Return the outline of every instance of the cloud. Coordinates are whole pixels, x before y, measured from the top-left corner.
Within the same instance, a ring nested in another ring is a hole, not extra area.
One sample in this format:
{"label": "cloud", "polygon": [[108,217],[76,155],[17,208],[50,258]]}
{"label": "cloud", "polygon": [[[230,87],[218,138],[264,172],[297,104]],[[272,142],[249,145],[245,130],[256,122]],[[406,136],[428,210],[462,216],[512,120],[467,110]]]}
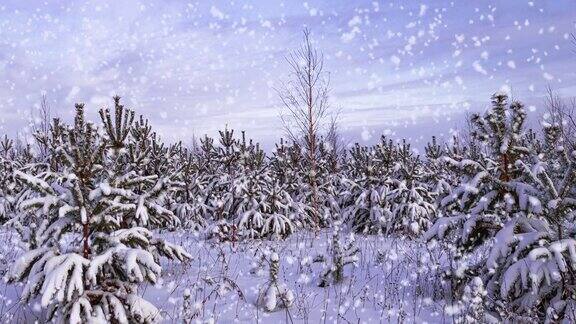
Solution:
{"label": "cloud", "polygon": [[466,3],[440,0],[401,4],[394,1],[344,1],[316,2],[305,5],[258,0],[249,4],[238,1],[191,2],[126,0],[122,1],[74,1],[58,3],[8,2],[0,8],[0,71],[4,79],[0,90],[0,129],[13,135],[25,128],[31,107],[37,105],[44,90],[54,111],[64,118],[71,118],[75,101],[84,101],[91,119],[97,119],[97,108],[111,104],[111,95],[120,94],[127,105],[148,117],[167,138],[189,137],[205,133],[214,134],[226,124],[247,130],[250,137],[269,142],[283,136],[278,117],[279,101],[273,88],[289,78],[289,69],[284,59],[290,50],[299,47],[303,27],[311,27],[314,44],[323,51],[326,70],[330,72],[332,107],[341,109],[348,135],[360,140],[365,129],[374,141],[384,129],[391,134],[402,134],[401,129],[412,129],[414,134],[425,134],[424,130],[411,124],[455,117],[464,102],[489,102],[490,95],[502,85],[510,87],[518,98],[543,95],[546,85],[561,89],[576,88],[575,61],[567,36],[574,31],[572,12],[576,11],[576,2],[561,0],[548,4],[479,0],[473,7]]}

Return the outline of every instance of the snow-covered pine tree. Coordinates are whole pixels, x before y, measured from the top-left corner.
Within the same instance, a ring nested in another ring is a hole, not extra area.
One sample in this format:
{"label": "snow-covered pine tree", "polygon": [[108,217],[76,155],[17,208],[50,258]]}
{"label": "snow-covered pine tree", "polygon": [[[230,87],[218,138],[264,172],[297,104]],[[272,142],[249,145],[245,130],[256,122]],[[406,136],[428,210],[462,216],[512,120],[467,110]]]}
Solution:
{"label": "snow-covered pine tree", "polygon": [[[515,160],[520,159],[527,150],[520,145],[524,132],[523,126],[525,115],[523,107],[519,104],[508,105],[507,96],[503,94],[498,94],[493,97],[493,106],[484,117],[477,115],[472,116],[472,135],[482,141],[484,148],[481,152],[481,157],[475,160],[464,157],[459,160],[455,160],[448,156],[443,159],[460,177],[457,187],[453,189],[452,194],[443,199],[440,206],[446,216],[438,220],[428,233],[427,238],[436,237],[442,239],[448,234],[450,230],[454,230],[455,238],[462,251],[475,247],[483,243],[486,238],[493,237],[496,231],[500,229],[504,220],[510,217],[519,206],[515,196],[525,193],[530,188],[517,183],[509,183],[520,175],[513,166]],[[530,206],[535,200],[523,201],[523,207],[538,209],[539,205]]]}
{"label": "snow-covered pine tree", "polygon": [[220,143],[220,147],[218,149],[219,153],[218,158],[221,165],[224,170],[225,174],[229,175],[233,175],[236,171],[237,163],[239,160],[240,156],[238,148],[239,144],[238,140],[234,138],[234,130],[226,128],[223,130],[219,131],[220,138],[219,139]]}
{"label": "snow-covered pine tree", "polygon": [[[271,182],[268,188],[269,193],[278,182],[281,191],[286,191],[290,197],[288,209],[292,211],[284,216],[290,215],[290,219],[295,227],[304,228],[312,228],[316,226],[313,220],[312,214],[314,213],[312,205],[310,203],[310,198],[309,183],[305,180],[306,176],[305,168],[306,158],[298,142],[291,145],[285,144],[282,138],[280,144],[276,144],[276,149],[271,158],[269,165]],[[316,191],[316,198],[318,198],[318,191]]]}
{"label": "snow-covered pine tree", "polygon": [[[450,243],[452,259],[459,265],[452,265],[449,275],[453,280],[453,290],[460,293],[463,286],[476,276],[481,276],[492,301],[496,296],[496,291],[501,283],[500,279],[508,266],[499,257],[510,252],[509,248],[510,242],[522,237],[521,233],[530,232],[538,233],[545,230],[546,224],[534,217],[543,213],[543,206],[538,196],[538,191],[521,167],[530,151],[524,126],[526,116],[523,105],[517,102],[508,105],[508,97],[503,94],[493,95],[492,108],[483,116],[473,114],[471,135],[479,141],[480,148],[474,149],[480,156],[474,159],[463,158],[457,161],[449,157],[443,159],[461,176],[457,187],[452,190],[452,194],[443,199],[440,206],[446,216],[438,219],[424,237],[429,240],[436,238]],[[523,249],[538,241],[537,235],[529,234],[520,244]],[[491,252],[487,258],[484,248],[490,248]],[[492,310],[496,309],[494,302],[487,307]]]}
{"label": "snow-covered pine tree", "polygon": [[181,148],[177,156],[178,160],[177,164],[179,185],[177,189],[170,198],[171,200],[171,209],[180,220],[182,227],[195,231],[199,231],[207,226],[206,218],[210,213],[209,206],[206,204],[207,200],[207,194],[206,190],[207,184],[206,177],[201,174],[198,160],[198,156],[193,153],[187,148]]}
{"label": "snow-covered pine tree", "polygon": [[409,144],[404,139],[397,149],[397,161],[394,174],[394,188],[391,190],[386,198],[392,203],[392,219],[389,225],[391,230],[400,233],[411,236],[418,236],[428,229],[432,222],[436,217],[436,208],[434,204],[434,198],[431,194],[424,181],[426,176],[423,164],[419,157],[414,155]]}
{"label": "snow-covered pine tree", "polygon": [[[424,179],[430,192],[435,197],[436,203],[434,204],[438,205],[443,197],[450,194],[452,188],[455,184],[455,177],[444,162],[443,157],[447,155],[450,150],[450,146],[440,144],[435,136],[433,136],[431,142],[429,142],[425,148],[425,154],[426,158],[424,162],[425,173],[425,177]],[[456,148],[458,144],[456,135],[454,137],[452,145],[452,149]]]}
{"label": "snow-covered pine tree", "polygon": [[16,195],[18,192],[17,184],[14,177],[15,161],[14,143],[6,134],[0,143],[0,225],[12,218],[15,210],[14,206]]}
{"label": "snow-covered pine tree", "polygon": [[329,226],[333,221],[340,220],[342,213],[341,209],[343,197],[342,192],[344,188],[342,184],[342,169],[340,163],[341,155],[335,150],[338,148],[332,148],[332,145],[323,139],[319,143],[318,176],[317,174],[318,190],[318,210],[322,226]]}
{"label": "snow-covered pine tree", "polygon": [[[246,139],[244,131],[240,140],[233,139],[233,130],[226,130],[221,132],[221,146],[218,153],[220,164],[217,169],[220,175],[214,178],[211,192],[212,206],[216,221],[211,230],[210,235],[224,241],[231,240],[233,241],[243,237],[250,238],[283,238],[292,233],[294,229],[294,222],[299,223],[296,216],[304,214],[296,212],[301,206],[290,197],[286,190],[284,185],[277,185],[279,181],[274,179],[287,175],[281,165],[288,165],[288,161],[281,158],[273,159],[270,164],[266,163],[265,154],[258,143]],[[218,217],[219,213],[225,213],[226,218]],[[204,145],[207,149],[211,145]]]}
{"label": "snow-covered pine tree", "polygon": [[[166,175],[170,175],[174,185],[164,194],[155,202],[164,209],[172,209],[174,196],[172,191],[178,191],[182,186],[181,164],[179,155],[182,150],[182,146],[181,142],[168,145],[164,143],[153,129],[148,120],[142,116],[135,120],[133,115],[127,115],[126,120],[121,122],[130,125],[128,133],[114,135],[113,142],[118,142],[117,138],[123,136],[127,139],[125,145],[121,150],[123,163],[133,172],[143,177],[147,176]],[[100,117],[108,123],[112,122],[109,112],[108,116],[103,115]],[[137,193],[141,193],[139,189],[135,189]],[[114,100],[120,100],[117,96]],[[120,122],[115,119],[114,123]],[[119,102],[114,103],[118,106]],[[114,147],[119,144],[113,144]],[[123,125],[120,124],[115,127]]]}
{"label": "snow-covered pine tree", "polygon": [[391,219],[391,206],[387,198],[391,185],[390,176],[393,170],[393,162],[396,156],[396,148],[391,140],[382,137],[380,143],[373,147],[363,147],[357,144],[350,150],[347,173],[349,179],[343,181],[347,188],[346,199],[343,204],[344,216],[354,232],[369,234],[377,234],[385,232]]}
{"label": "snow-covered pine tree", "polygon": [[275,145],[276,146],[271,158],[270,165],[270,169],[272,174],[272,178],[278,180],[281,184],[285,185],[287,191],[294,198],[299,196],[300,191],[302,160],[302,154],[299,144],[287,145],[282,138],[280,142]]}
{"label": "snow-covered pine tree", "polygon": [[16,177],[26,186],[35,191],[37,196],[20,202],[21,209],[40,211],[44,218],[35,234],[36,246],[21,256],[13,266],[8,276],[9,282],[20,281],[25,283],[22,298],[23,303],[39,296],[41,306],[47,308],[46,319],[78,323],[90,322],[149,323],[160,320],[159,311],[137,293],[138,284],[145,281],[156,282],[162,270],[158,260],[161,256],[182,261],[190,257],[183,249],[154,236],[147,226],[178,221],[172,213],[158,205],[156,200],[173,185],[169,176],[159,174],[142,176],[131,170],[125,170],[127,133],[130,126],[130,114],[119,103],[119,98],[115,103],[115,123],[110,122],[108,110],[101,111],[106,136],[101,136],[94,125],[85,121],[83,104],[77,104],[73,126],[67,126],[55,121],[52,126],[52,133],[56,135],[54,149],[50,152],[57,167],[42,174],[29,174],[19,171],[15,172]]}
{"label": "snow-covered pine tree", "polygon": [[498,300],[496,307],[501,318],[515,320],[520,316],[546,322],[574,322],[576,318],[576,294],[573,288],[576,284],[576,276],[574,276],[576,257],[576,231],[574,225],[576,171],[576,152],[566,151],[559,124],[544,124],[544,140],[537,140],[535,135],[531,132],[525,145],[530,148],[527,159],[516,160],[515,165],[530,184],[536,189],[537,197],[542,206],[542,212],[514,218],[506,223],[496,235],[495,242],[488,255],[487,266],[491,271],[487,287],[493,298]]}
{"label": "snow-covered pine tree", "polygon": [[236,241],[238,238],[238,229],[235,221],[238,204],[243,200],[238,196],[242,190],[242,183],[238,180],[239,172],[239,154],[238,150],[239,142],[234,136],[234,130],[226,129],[219,131],[219,146],[214,146],[212,140],[206,141],[206,149],[214,150],[214,152],[206,152],[206,154],[213,155],[215,164],[213,168],[213,176],[211,180],[209,204],[212,211],[212,218],[214,222],[209,229],[209,237],[214,237],[221,241]]}
{"label": "snow-covered pine tree", "polygon": [[245,197],[244,202],[240,204],[240,218],[238,227],[240,236],[252,238],[259,238],[282,239],[293,233],[295,226],[292,220],[297,217],[297,210],[294,210],[294,205],[290,196],[282,187],[279,183],[262,182],[260,185],[262,192],[256,196],[254,192],[249,189],[244,193]]}
{"label": "snow-covered pine tree", "polygon": [[255,238],[260,238],[263,232],[265,220],[263,213],[262,206],[264,198],[264,188],[266,185],[266,176],[263,174],[264,170],[252,171],[246,168],[243,173],[238,176],[236,188],[239,201],[234,212],[236,216],[238,225],[239,235],[244,237]]}
{"label": "snow-covered pine tree", "polygon": [[0,156],[5,159],[10,159],[10,160],[14,159],[13,153],[14,151],[14,141],[11,139],[6,135],[4,135],[4,136],[0,142]]}
{"label": "snow-covered pine tree", "polygon": [[209,137],[206,135],[200,139],[200,145],[198,151],[194,153],[197,155],[199,171],[202,174],[206,176],[214,176],[218,174],[217,170],[219,166],[218,161],[218,151],[214,143],[214,139]]}
{"label": "snow-covered pine tree", "polygon": [[451,161],[460,162],[463,160],[480,160],[481,155],[478,141],[469,135],[465,140],[460,134],[453,135],[451,142],[447,143],[441,156],[433,155],[428,156],[426,172],[429,187],[433,188],[431,191],[435,197],[435,204],[437,208],[437,217],[451,216],[462,212],[461,205],[453,203],[453,197],[457,195],[454,191],[460,190],[459,185],[467,175],[462,173],[460,169],[453,166],[454,163],[446,163],[447,159]]}
{"label": "snow-covered pine tree", "polygon": [[270,170],[264,159],[265,155],[258,144],[254,144],[251,139],[247,145],[244,134],[239,148],[240,158],[240,173],[237,180],[240,185],[236,187],[240,191],[239,196],[243,199],[238,203],[237,214],[239,219],[238,226],[240,235],[252,238],[260,238],[281,239],[286,237],[294,231],[294,225],[292,221],[298,214],[294,209],[295,204],[283,185],[280,184],[278,180],[274,179],[274,172]]}
{"label": "snow-covered pine tree", "polygon": [[[11,202],[11,206],[12,216],[7,225],[15,230],[20,236],[25,246],[32,249],[38,247],[37,237],[36,233],[39,229],[38,225],[42,223],[43,216],[41,211],[23,211],[18,207],[22,201],[38,197],[40,195],[34,190],[26,186],[15,177],[15,171],[36,175],[42,178],[48,176],[59,169],[58,158],[48,154],[36,158],[32,153],[29,145],[23,146],[24,145],[13,144],[11,152],[8,156],[4,155],[4,162],[10,161],[3,166],[12,171],[4,174],[9,176],[6,185],[2,188],[13,188],[5,191],[10,195],[6,196]],[[60,120],[54,119],[53,124],[48,126],[47,133],[43,135],[42,143],[38,143],[38,146],[42,146],[50,151],[55,151],[56,147],[60,144],[59,140],[61,133]],[[36,141],[40,140],[35,136]]]}
{"label": "snow-covered pine tree", "polygon": [[197,181],[202,185],[201,195],[197,197],[204,211],[203,217],[208,221],[216,221],[213,205],[214,200],[213,198],[218,189],[218,184],[220,173],[220,164],[218,161],[218,151],[214,143],[214,139],[207,136],[200,139],[200,145],[197,151],[194,152],[194,157],[197,164]]}
{"label": "snow-covered pine tree", "polygon": [[279,239],[284,238],[293,233],[295,229],[293,219],[297,219],[298,210],[294,208],[296,205],[288,193],[280,183],[277,181],[273,183],[268,182],[264,190],[264,199],[262,206],[265,217],[264,225],[262,229],[262,236],[273,239]]}
{"label": "snow-covered pine tree", "polygon": [[266,158],[266,154],[261,148],[259,143],[254,143],[253,139],[246,140],[245,131],[242,131],[241,141],[239,143],[239,166],[242,171],[260,172],[267,167],[265,162]]}

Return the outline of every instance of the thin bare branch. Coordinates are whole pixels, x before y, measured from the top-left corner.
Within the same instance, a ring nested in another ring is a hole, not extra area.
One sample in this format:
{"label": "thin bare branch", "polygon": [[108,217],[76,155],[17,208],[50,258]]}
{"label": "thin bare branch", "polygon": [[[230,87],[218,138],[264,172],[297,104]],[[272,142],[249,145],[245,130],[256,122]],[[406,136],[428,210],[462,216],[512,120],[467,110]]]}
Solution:
{"label": "thin bare branch", "polygon": [[287,138],[295,143],[300,143],[305,149],[310,174],[308,178],[312,189],[312,203],[314,211],[317,212],[317,185],[315,176],[318,163],[318,153],[321,128],[327,123],[329,105],[328,101],[329,93],[329,79],[328,74],[324,72],[324,57],[312,44],[310,30],[305,29],[302,43],[300,47],[286,56],[285,59],[291,71],[289,75],[291,81],[283,82],[280,88],[275,89],[282,103],[283,108],[280,116]]}

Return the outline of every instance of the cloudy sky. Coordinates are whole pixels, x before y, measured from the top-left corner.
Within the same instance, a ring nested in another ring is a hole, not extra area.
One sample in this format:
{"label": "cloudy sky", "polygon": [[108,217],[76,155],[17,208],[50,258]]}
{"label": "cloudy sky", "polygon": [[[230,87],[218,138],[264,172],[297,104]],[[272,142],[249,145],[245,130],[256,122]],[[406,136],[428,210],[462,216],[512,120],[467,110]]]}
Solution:
{"label": "cloudy sky", "polygon": [[111,103],[111,95],[120,94],[127,105],[148,117],[166,140],[189,139],[194,135],[213,134],[225,126],[246,130],[248,135],[269,145],[282,135],[278,114],[280,106],[274,87],[287,78],[289,70],[283,57],[301,43],[303,27],[310,28],[316,46],[324,52],[326,70],[330,71],[332,108],[340,110],[341,126],[349,141],[372,142],[384,134],[421,141],[434,133],[447,134],[461,123],[465,111],[485,109],[492,92],[502,89],[527,102],[535,115],[543,111],[541,98],[548,84],[567,97],[576,95],[576,47],[571,44],[570,34],[576,32],[576,0],[428,1],[264,1],[36,1],[2,0],[0,4],[0,133],[26,133],[30,118],[45,93],[54,114],[66,119],[71,118],[74,102],[86,102],[92,120],[97,120],[96,110]]}

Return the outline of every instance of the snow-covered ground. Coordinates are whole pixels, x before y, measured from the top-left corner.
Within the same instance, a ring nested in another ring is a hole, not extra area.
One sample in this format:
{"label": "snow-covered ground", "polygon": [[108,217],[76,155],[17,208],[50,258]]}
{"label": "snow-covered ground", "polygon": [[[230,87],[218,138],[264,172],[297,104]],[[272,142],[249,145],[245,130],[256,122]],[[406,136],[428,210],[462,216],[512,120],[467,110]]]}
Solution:
{"label": "snow-covered ground", "polygon": [[[357,266],[345,268],[345,282],[324,288],[318,287],[320,274],[328,265],[318,261],[320,254],[330,259],[328,251],[331,233],[324,231],[316,234],[309,232],[299,232],[284,241],[248,241],[237,243],[217,243],[186,232],[179,231],[160,234],[174,243],[181,244],[195,259],[185,264],[164,262],[162,278],[156,285],[143,285],[139,292],[162,310],[162,317],[166,323],[183,323],[183,316],[193,316],[194,321],[225,323],[406,323],[418,322],[441,323],[452,322],[451,307],[446,307],[441,280],[441,275],[437,265],[444,255],[436,249],[429,249],[424,243],[390,238],[356,236],[356,244],[361,250]],[[287,309],[281,308],[274,312],[267,312],[257,305],[258,296],[265,290],[268,282],[268,257],[272,250],[280,256],[280,279],[293,291],[295,299],[293,305]],[[21,286],[2,283],[0,287],[0,310],[2,322],[23,323],[42,322],[41,308],[37,302],[24,305],[18,302]],[[4,230],[0,234],[0,255],[1,261],[0,270],[3,274],[21,250],[18,246],[19,239],[16,233]],[[183,310],[184,296],[188,291],[191,307]]]}

